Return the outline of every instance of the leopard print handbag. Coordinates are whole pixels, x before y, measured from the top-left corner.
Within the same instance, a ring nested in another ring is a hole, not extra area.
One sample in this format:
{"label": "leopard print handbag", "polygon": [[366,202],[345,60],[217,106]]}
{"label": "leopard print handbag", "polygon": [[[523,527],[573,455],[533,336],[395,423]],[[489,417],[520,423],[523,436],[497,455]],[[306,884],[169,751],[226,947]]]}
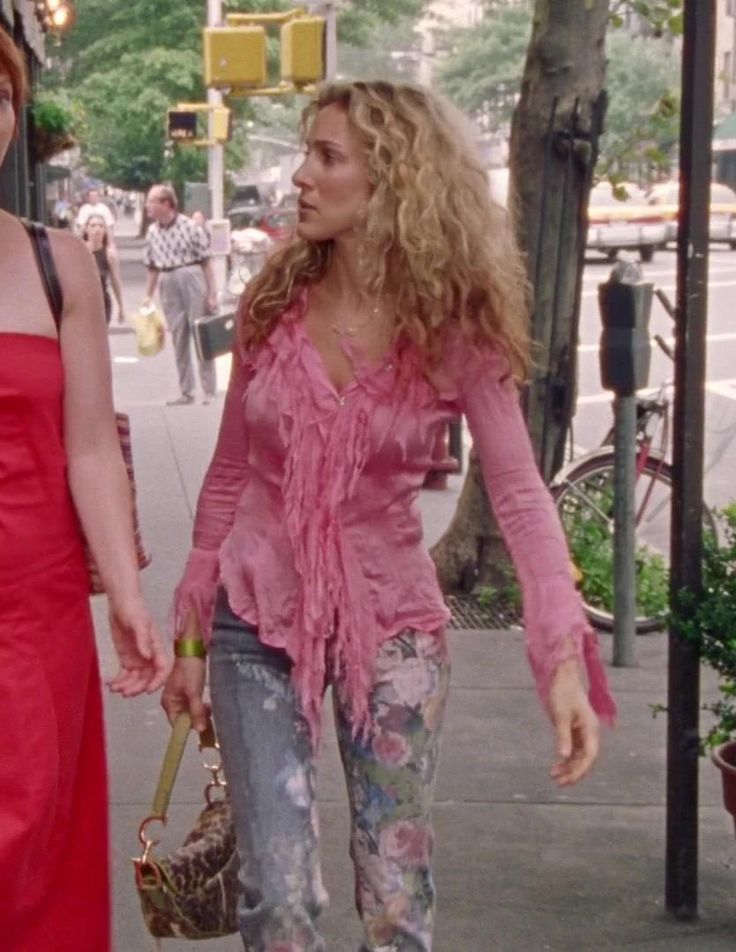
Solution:
{"label": "leopard print handbag", "polygon": [[[192,830],[178,849],[162,858],[151,855],[159,841],[150,837],[147,826],[155,821],[165,824],[171,794],[191,726],[189,714],[182,714],[177,718],[165,757],[151,813],[141,824],[139,838],[143,848],[142,856],[134,860],[136,885],[146,926],[154,938],[210,939],[237,933],[238,862],[234,832],[224,778],[219,764],[204,764],[213,776],[205,791],[206,805],[199,815]],[[200,750],[218,747],[212,729],[200,736]]]}

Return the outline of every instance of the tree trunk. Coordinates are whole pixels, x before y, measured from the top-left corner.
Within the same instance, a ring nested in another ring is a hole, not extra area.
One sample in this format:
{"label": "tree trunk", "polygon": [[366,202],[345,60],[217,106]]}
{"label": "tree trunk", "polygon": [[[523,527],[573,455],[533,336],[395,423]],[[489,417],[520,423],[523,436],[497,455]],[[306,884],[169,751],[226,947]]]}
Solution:
{"label": "tree trunk", "polygon": [[601,96],[605,79],[605,37],[608,20],[608,0],[537,0],[532,34],[522,85],[521,99],[514,116],[511,140],[511,183],[518,202],[518,238],[526,256],[535,299],[531,329],[535,348],[535,366],[526,395],[527,420],[542,474],[548,481],[562,463],[565,433],[575,404],[576,352],[581,283],[587,230],[585,213],[597,151]]}
{"label": "tree trunk", "polygon": [[[533,26],[519,100],[512,123],[510,203],[535,296],[531,324],[534,366],[524,399],[527,420],[541,472],[547,482],[563,462],[565,435],[574,409],[578,320],[586,235],[585,212],[596,158],[605,78],[605,40],[610,0],[536,0]],[[432,551],[444,592],[467,591],[473,578],[480,584],[497,584],[507,570],[505,554],[487,502],[477,462],[470,465],[454,519]]]}

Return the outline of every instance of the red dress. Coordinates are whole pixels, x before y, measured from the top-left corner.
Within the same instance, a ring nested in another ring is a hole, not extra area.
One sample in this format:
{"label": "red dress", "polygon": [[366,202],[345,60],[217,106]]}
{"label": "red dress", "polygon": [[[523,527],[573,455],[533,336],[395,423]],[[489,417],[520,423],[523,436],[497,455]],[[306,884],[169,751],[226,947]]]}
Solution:
{"label": "red dress", "polygon": [[109,920],[107,785],[99,672],[88,595],[88,583],[78,524],[68,486],[62,432],[62,368],[58,341],[40,336],[0,332],[0,717],[0,947],[6,952],[110,952]]}

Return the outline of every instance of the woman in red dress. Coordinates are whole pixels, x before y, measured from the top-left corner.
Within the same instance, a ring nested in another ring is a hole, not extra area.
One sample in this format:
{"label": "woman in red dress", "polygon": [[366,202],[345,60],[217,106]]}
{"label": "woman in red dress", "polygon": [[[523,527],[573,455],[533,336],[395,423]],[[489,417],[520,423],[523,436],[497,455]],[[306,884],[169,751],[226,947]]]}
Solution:
{"label": "woman in red dress", "polygon": [[[88,597],[89,579],[83,552],[80,522],[97,561],[108,595],[112,636],[121,667],[109,687],[127,698],[159,687],[167,674],[168,659],[139,587],[127,478],[115,427],[102,297],[94,261],[82,243],[66,232],[49,233],[65,302],[58,331],[48,304],[28,236],[19,220],[0,210],[0,601],[0,693],[3,727],[0,733],[0,947],[6,952],[105,952],[111,948],[108,863],[107,788],[99,673]],[[14,135],[26,90],[22,61],[8,35],[0,27],[0,164]]]}

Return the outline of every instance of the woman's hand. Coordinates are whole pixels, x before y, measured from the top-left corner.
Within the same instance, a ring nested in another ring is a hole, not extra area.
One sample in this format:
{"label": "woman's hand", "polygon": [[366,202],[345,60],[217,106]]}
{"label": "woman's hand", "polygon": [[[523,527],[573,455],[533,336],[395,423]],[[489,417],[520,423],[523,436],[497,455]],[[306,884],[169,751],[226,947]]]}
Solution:
{"label": "woman's hand", "polygon": [[109,599],[109,618],[113,644],[119,660],[120,670],[108,683],[110,690],[127,698],[136,696],[144,692],[153,693],[161,687],[171,670],[171,659],[164,647],[161,635],[142,597],[123,600]]}
{"label": "woman's hand", "polygon": [[172,726],[179,713],[189,712],[192,720],[192,726],[199,734],[206,730],[210,716],[210,707],[203,702],[206,668],[206,660],[194,657],[176,658],[173,669],[166,682],[162,696],[161,703]]}
{"label": "woman's hand", "polygon": [[557,759],[550,772],[552,779],[561,787],[570,786],[576,783],[589,772],[598,755],[599,749],[599,721],[589,702],[581,679],[577,661],[571,660],[559,664],[550,691],[548,706],[549,714],[555,728],[557,740]]}

